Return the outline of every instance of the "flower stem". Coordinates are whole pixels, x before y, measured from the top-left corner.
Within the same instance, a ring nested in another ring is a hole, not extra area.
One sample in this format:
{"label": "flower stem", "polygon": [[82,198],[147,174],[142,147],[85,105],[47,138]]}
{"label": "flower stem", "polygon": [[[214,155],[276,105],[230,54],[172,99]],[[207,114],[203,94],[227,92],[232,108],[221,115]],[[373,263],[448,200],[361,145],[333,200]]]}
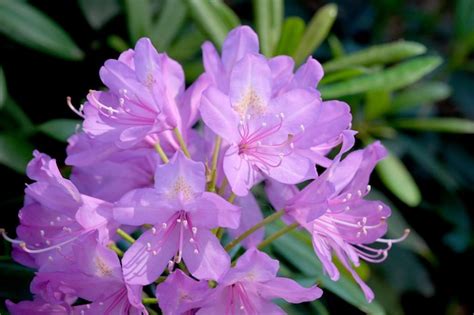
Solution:
{"label": "flower stem", "polygon": [[191,158],[191,157],[181,133],[180,132],[178,128],[177,127],[173,129],[174,132],[181,148],[183,152],[187,158]]}
{"label": "flower stem", "polygon": [[233,203],[236,197],[235,193],[232,192],[228,199],[227,200],[228,202]]}
{"label": "flower stem", "polygon": [[284,208],[283,210],[278,211],[267,217],[246,231],[239,236],[228,244],[225,248],[225,250],[229,251],[246,238],[259,229],[267,224],[268,224],[280,218],[285,212]]}
{"label": "flower stem", "polygon": [[219,136],[217,136],[215,142],[211,165],[211,180],[209,186],[209,191],[211,192],[215,192],[216,190],[217,169],[217,163],[222,140]]}
{"label": "flower stem", "polygon": [[126,241],[132,244],[135,242],[135,239],[127,233],[121,229],[119,227],[116,231],[116,233],[120,236]]}
{"label": "flower stem", "polygon": [[169,160],[164,151],[158,141],[154,145],[154,147],[157,152],[162,160],[165,164],[169,162]]}
{"label": "flower stem", "polygon": [[293,223],[293,224],[286,226],[278,231],[271,235],[260,243],[258,244],[257,248],[260,249],[264,248],[266,246],[278,238],[291,231],[299,226],[299,224],[297,223]]}
{"label": "flower stem", "polygon": [[221,196],[224,196],[228,183],[227,177],[224,177],[223,181],[221,185],[218,190],[218,194]]}
{"label": "flower stem", "polygon": [[107,247],[113,250],[119,257],[123,257],[124,253],[121,249],[117,247],[117,246],[114,242],[110,242]]}
{"label": "flower stem", "polygon": [[157,304],[158,302],[156,298],[142,298],[142,303],[145,304]]}

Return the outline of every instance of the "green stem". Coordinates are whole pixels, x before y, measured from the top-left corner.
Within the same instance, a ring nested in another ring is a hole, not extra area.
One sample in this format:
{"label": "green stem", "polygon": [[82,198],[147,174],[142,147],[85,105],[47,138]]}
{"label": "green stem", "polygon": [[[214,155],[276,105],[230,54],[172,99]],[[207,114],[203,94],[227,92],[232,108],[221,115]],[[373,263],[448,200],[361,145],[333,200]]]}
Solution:
{"label": "green stem", "polygon": [[235,193],[232,192],[228,199],[227,200],[228,202],[233,203],[236,197]]}
{"label": "green stem", "polygon": [[227,177],[224,177],[223,181],[221,185],[218,190],[218,194],[221,196],[224,196],[228,183]]}
{"label": "green stem", "polygon": [[119,257],[123,257],[124,253],[121,249],[117,247],[117,245],[113,242],[112,242],[108,244],[108,247],[114,251]]}
{"label": "green stem", "polygon": [[285,212],[284,208],[283,210],[278,211],[267,217],[246,231],[239,236],[228,244],[225,248],[226,251],[230,251],[233,248],[243,240],[262,227],[280,218]]}
{"label": "green stem", "polygon": [[217,168],[217,165],[220,148],[222,140],[219,136],[217,136],[215,142],[211,165],[211,180],[209,186],[209,191],[214,192],[216,191]]}
{"label": "green stem", "polygon": [[120,236],[126,241],[132,244],[135,242],[135,239],[124,231],[122,229],[118,228],[116,231],[116,233]]}
{"label": "green stem", "polygon": [[169,162],[169,160],[164,151],[158,141],[154,145],[154,147],[157,152],[162,160],[165,164]]}
{"label": "green stem", "polygon": [[142,298],[142,303],[147,305],[152,304],[157,304],[158,302],[159,301],[155,298]]}
{"label": "green stem", "polygon": [[187,158],[191,158],[191,157],[181,133],[180,132],[178,128],[174,128],[173,130],[175,134],[181,148],[183,152]]}
{"label": "green stem", "polygon": [[299,226],[299,224],[297,223],[293,223],[293,224],[286,226],[268,237],[268,238],[259,243],[257,247],[258,249],[262,249],[263,248],[278,238],[291,231]]}

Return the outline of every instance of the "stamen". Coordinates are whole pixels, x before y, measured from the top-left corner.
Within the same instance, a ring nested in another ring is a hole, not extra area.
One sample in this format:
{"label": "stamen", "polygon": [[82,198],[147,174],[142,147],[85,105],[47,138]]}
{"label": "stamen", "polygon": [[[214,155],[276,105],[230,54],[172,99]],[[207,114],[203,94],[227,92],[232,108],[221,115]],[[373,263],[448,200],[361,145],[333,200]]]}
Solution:
{"label": "stamen", "polygon": [[79,109],[79,110],[75,108],[73,104],[72,105],[71,97],[67,96],[69,97],[66,98],[68,107],[76,114],[82,118],[86,118],[85,117],[82,111],[83,111],[83,106],[81,105]]}

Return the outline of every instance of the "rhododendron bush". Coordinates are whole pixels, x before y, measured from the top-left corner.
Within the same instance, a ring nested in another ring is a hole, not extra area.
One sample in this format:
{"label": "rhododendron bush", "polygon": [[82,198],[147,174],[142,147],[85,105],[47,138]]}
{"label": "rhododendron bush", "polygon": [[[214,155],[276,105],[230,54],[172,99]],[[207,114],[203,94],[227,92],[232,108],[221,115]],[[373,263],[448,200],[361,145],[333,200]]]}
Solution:
{"label": "rhododendron bush", "polygon": [[[106,90],[88,92],[86,102],[78,109],[68,100],[72,110],[83,118],[82,129],[69,138],[67,164],[73,166],[70,179],[63,178],[54,159],[36,150],[26,172],[33,183],[27,185],[25,203],[19,214],[18,239],[11,239],[3,229],[3,238],[14,244],[12,256],[19,263],[38,270],[31,286],[34,301],[6,302],[12,314],[27,314],[38,311],[57,314],[148,314],[144,304],[157,304],[164,314],[278,314],[285,313],[273,300],[280,298],[292,304],[320,299],[323,292],[315,282],[305,287],[289,277],[278,277],[279,260],[264,251],[267,245],[291,230],[299,230],[310,238],[316,256],[331,281],[338,281],[341,268],[347,270],[359,285],[369,303],[375,295],[355,271],[362,260],[377,264],[385,259],[392,244],[405,239],[408,231],[398,239],[383,238],[391,211],[382,201],[365,199],[370,192],[369,178],[374,167],[388,153],[378,141],[360,150],[353,150],[355,130],[351,129],[352,116],[348,104],[337,100],[323,101],[317,87],[324,74],[321,65],[311,57],[294,71],[294,59],[284,55],[268,58],[260,54],[258,37],[250,27],[242,26],[232,30],[225,39],[221,55],[209,41],[203,45],[204,73],[186,89],[181,65],[154,47],[148,38],[139,39],[135,47],[106,62],[99,73]],[[276,210],[264,218],[253,191],[264,185],[265,200]],[[268,224],[281,219],[281,229],[271,234],[265,231]]]}

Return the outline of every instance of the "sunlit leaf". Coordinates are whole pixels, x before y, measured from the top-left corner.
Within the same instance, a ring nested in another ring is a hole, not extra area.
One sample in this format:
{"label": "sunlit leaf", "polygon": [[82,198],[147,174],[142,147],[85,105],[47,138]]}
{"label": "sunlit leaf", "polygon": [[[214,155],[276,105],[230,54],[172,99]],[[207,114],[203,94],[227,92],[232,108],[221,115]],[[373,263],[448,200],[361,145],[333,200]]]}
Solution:
{"label": "sunlit leaf", "polygon": [[39,131],[59,141],[66,142],[69,137],[75,132],[80,124],[80,120],[68,119],[56,119],[45,122],[37,127],[38,131]]}
{"label": "sunlit leaf", "polygon": [[406,61],[379,72],[369,74],[350,79],[342,82],[319,86],[319,89],[325,99],[331,99],[343,96],[352,95],[364,92],[383,89],[389,91],[395,90],[411,84],[417,81],[424,76],[432,71],[441,64],[441,58],[432,56],[420,57]]}
{"label": "sunlit leaf", "polygon": [[232,29],[236,27],[241,24],[240,20],[236,13],[222,0],[214,0],[210,2],[213,8],[217,15],[219,15],[225,25],[230,29]]}
{"label": "sunlit leaf", "polygon": [[398,112],[404,109],[410,108],[418,105],[422,105],[436,102],[445,99],[449,96],[451,92],[451,88],[446,83],[440,82],[423,82],[416,85],[417,86],[410,87],[398,93],[393,97],[389,111],[393,113]]}
{"label": "sunlit leaf", "polygon": [[36,50],[58,57],[71,60],[78,60],[83,58],[84,54],[76,45],[66,32],[54,21],[31,5],[23,1],[7,0],[2,0],[0,3],[0,33],[21,44]]}
{"label": "sunlit leaf", "polygon": [[20,173],[24,173],[28,162],[32,158],[33,146],[23,138],[4,133],[0,135],[0,163]]}
{"label": "sunlit leaf", "polygon": [[80,8],[91,27],[97,30],[101,28],[109,21],[120,12],[120,3],[116,0],[99,0],[101,1],[93,0],[79,0],[78,3]]}
{"label": "sunlit leaf", "polygon": [[110,35],[107,39],[107,43],[109,46],[110,47],[119,52],[122,52],[130,48],[129,44],[123,39],[120,37],[116,35]]}
{"label": "sunlit leaf", "polygon": [[413,207],[418,205],[421,200],[421,193],[415,181],[400,159],[395,155],[390,152],[387,157],[378,163],[376,170],[385,186],[402,201],[408,205]]}
{"label": "sunlit leaf", "polygon": [[293,56],[296,64],[300,64],[317,49],[327,36],[337,16],[337,5],[330,3],[320,8],[315,14],[309,23],[297,48]]}
{"label": "sunlit leaf", "polygon": [[269,57],[271,57],[278,39],[279,39],[282,26],[283,14],[283,0],[254,0],[253,3],[255,18],[256,29],[259,37],[261,50],[263,54]]}
{"label": "sunlit leaf", "polygon": [[397,42],[372,46],[368,48],[364,49],[324,63],[323,67],[326,73],[354,66],[367,66],[377,64],[383,64],[396,62],[406,58],[422,54],[426,51],[426,47],[421,44],[415,42],[401,41]]}
{"label": "sunlit leaf", "polygon": [[349,68],[338,71],[325,75],[320,82],[322,85],[344,80],[359,76],[365,74],[374,72],[374,71],[368,68],[360,67],[352,67],[354,68]]}
{"label": "sunlit leaf", "polygon": [[162,51],[167,50],[170,45],[177,35],[186,20],[187,11],[187,7],[183,0],[165,0],[157,21],[153,24],[151,31],[151,39],[157,48]]}
{"label": "sunlit leaf", "polygon": [[457,118],[405,118],[403,119],[398,119],[391,122],[391,125],[398,128],[409,129],[423,131],[445,132],[448,133],[465,133],[470,134],[474,133],[474,121],[465,119]]}
{"label": "sunlit leaf", "polygon": [[304,20],[298,17],[288,17],[285,21],[282,27],[281,36],[275,51],[275,55],[293,55],[303,35],[305,27],[305,23]]}
{"label": "sunlit leaf", "polygon": [[371,120],[379,117],[386,113],[390,107],[390,92],[383,90],[374,90],[372,91],[368,91],[366,97],[366,102],[364,108],[364,112],[366,120]]}
{"label": "sunlit leaf", "polygon": [[127,19],[127,25],[130,38],[131,42],[134,43],[140,38],[146,36],[150,36],[151,30],[152,12],[149,0],[124,0],[125,10],[126,15]]}

